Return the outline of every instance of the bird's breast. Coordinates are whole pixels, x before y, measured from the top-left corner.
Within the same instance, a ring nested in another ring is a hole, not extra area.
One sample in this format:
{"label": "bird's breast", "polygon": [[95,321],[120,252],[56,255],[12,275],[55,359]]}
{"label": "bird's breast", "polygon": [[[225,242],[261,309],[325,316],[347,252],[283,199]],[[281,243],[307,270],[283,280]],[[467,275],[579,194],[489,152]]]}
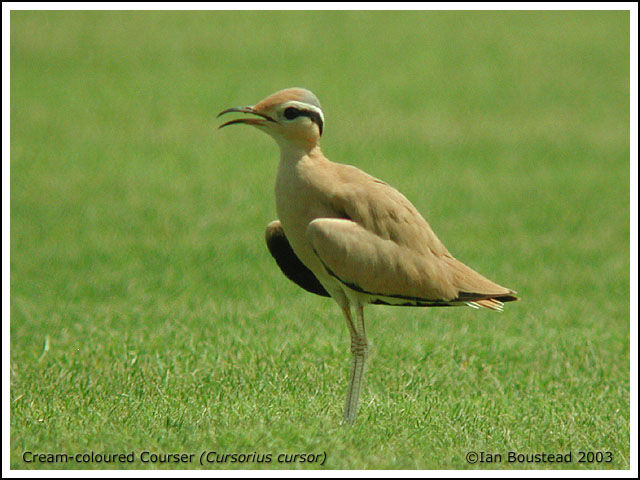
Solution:
{"label": "bird's breast", "polygon": [[288,165],[281,162],[276,180],[275,190],[276,210],[284,231],[295,253],[306,266],[319,277],[324,277],[326,274],[325,270],[306,237],[306,231],[310,222],[317,218],[335,217],[326,199],[321,198],[316,187],[307,175],[294,165]]}

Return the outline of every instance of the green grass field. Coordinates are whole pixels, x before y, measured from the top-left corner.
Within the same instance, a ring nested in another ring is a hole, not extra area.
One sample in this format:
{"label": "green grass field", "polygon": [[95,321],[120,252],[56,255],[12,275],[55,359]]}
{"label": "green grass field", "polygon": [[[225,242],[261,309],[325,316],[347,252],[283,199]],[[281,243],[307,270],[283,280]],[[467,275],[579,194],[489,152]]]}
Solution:
{"label": "green grass field", "polygon": [[[273,454],[272,463],[207,463],[204,468],[449,469],[530,468],[629,469],[630,361],[629,12],[482,13],[306,12],[12,12],[11,17],[11,468],[199,468],[200,452]],[[522,301],[506,305],[504,314],[468,309],[367,308],[368,332],[372,345],[358,422],[350,429],[340,425],[350,359],[348,330],[336,304],[306,293],[284,278],[268,253],[262,236],[267,223],[276,218],[273,191],[279,150],[269,137],[243,126],[218,131],[215,115],[224,108],[254,103],[276,90],[293,86],[309,87],[321,100],[327,122],[321,146],[331,160],[355,165],[399,188],[416,206],[455,256],[494,280],[518,291]],[[24,453],[136,453],[133,464],[25,462]],[[507,463],[507,452],[573,454],[572,464]],[[192,464],[142,463],[142,452],[196,454]],[[279,453],[326,454],[325,463],[278,463]],[[470,451],[504,455],[503,462],[468,464],[464,457]],[[611,452],[609,463],[578,463],[579,452]]]}

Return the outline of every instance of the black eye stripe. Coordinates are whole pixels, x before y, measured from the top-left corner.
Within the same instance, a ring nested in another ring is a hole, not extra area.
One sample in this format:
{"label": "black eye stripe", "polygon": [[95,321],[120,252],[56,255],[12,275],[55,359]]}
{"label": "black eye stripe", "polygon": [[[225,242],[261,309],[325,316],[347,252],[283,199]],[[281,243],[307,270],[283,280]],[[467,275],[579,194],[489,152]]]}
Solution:
{"label": "black eye stripe", "polygon": [[293,119],[297,117],[301,114],[301,110],[292,107],[288,107],[290,108],[285,109],[284,114],[285,118],[289,119],[289,120]]}
{"label": "black eye stripe", "polygon": [[323,121],[319,113],[312,111],[305,110],[300,114],[309,117],[312,121],[318,125],[320,135],[322,135],[323,129]]}
{"label": "black eye stripe", "polygon": [[318,125],[320,133],[322,136],[323,126],[323,122],[322,118],[319,113],[314,111],[308,110],[303,110],[292,107],[288,107],[284,112],[284,117],[290,120],[297,118],[299,116],[305,116],[309,118]]}

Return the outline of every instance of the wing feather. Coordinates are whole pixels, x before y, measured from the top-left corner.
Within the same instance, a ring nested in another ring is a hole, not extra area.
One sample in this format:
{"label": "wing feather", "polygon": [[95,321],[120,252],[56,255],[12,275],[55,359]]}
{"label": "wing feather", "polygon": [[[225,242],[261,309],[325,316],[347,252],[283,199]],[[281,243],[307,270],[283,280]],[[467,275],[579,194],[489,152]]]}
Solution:
{"label": "wing feather", "polygon": [[[314,250],[329,273],[356,290],[380,296],[413,299],[417,301],[475,301],[499,296],[504,301],[515,299],[514,292],[491,281],[455,259],[434,233],[427,222],[406,197],[389,185],[351,166],[342,166],[340,178],[331,200],[333,208],[342,218],[321,218],[313,220],[307,227],[306,235]],[[483,306],[488,302],[477,302]]]}

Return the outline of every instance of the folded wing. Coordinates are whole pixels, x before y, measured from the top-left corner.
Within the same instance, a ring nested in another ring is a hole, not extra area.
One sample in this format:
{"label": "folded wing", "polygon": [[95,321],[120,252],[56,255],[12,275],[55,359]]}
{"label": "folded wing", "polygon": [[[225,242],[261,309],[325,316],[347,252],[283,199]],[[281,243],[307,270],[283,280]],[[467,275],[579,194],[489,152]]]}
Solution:
{"label": "folded wing", "polygon": [[474,303],[492,309],[491,298],[499,302],[515,300],[514,292],[491,281],[455,259],[438,239],[426,221],[409,201],[395,189],[355,168],[344,166],[342,187],[332,195],[333,206],[339,218],[319,218],[309,224],[306,232],[309,242],[329,273],[352,289],[370,295],[373,302],[405,305],[423,305],[428,306]]}

